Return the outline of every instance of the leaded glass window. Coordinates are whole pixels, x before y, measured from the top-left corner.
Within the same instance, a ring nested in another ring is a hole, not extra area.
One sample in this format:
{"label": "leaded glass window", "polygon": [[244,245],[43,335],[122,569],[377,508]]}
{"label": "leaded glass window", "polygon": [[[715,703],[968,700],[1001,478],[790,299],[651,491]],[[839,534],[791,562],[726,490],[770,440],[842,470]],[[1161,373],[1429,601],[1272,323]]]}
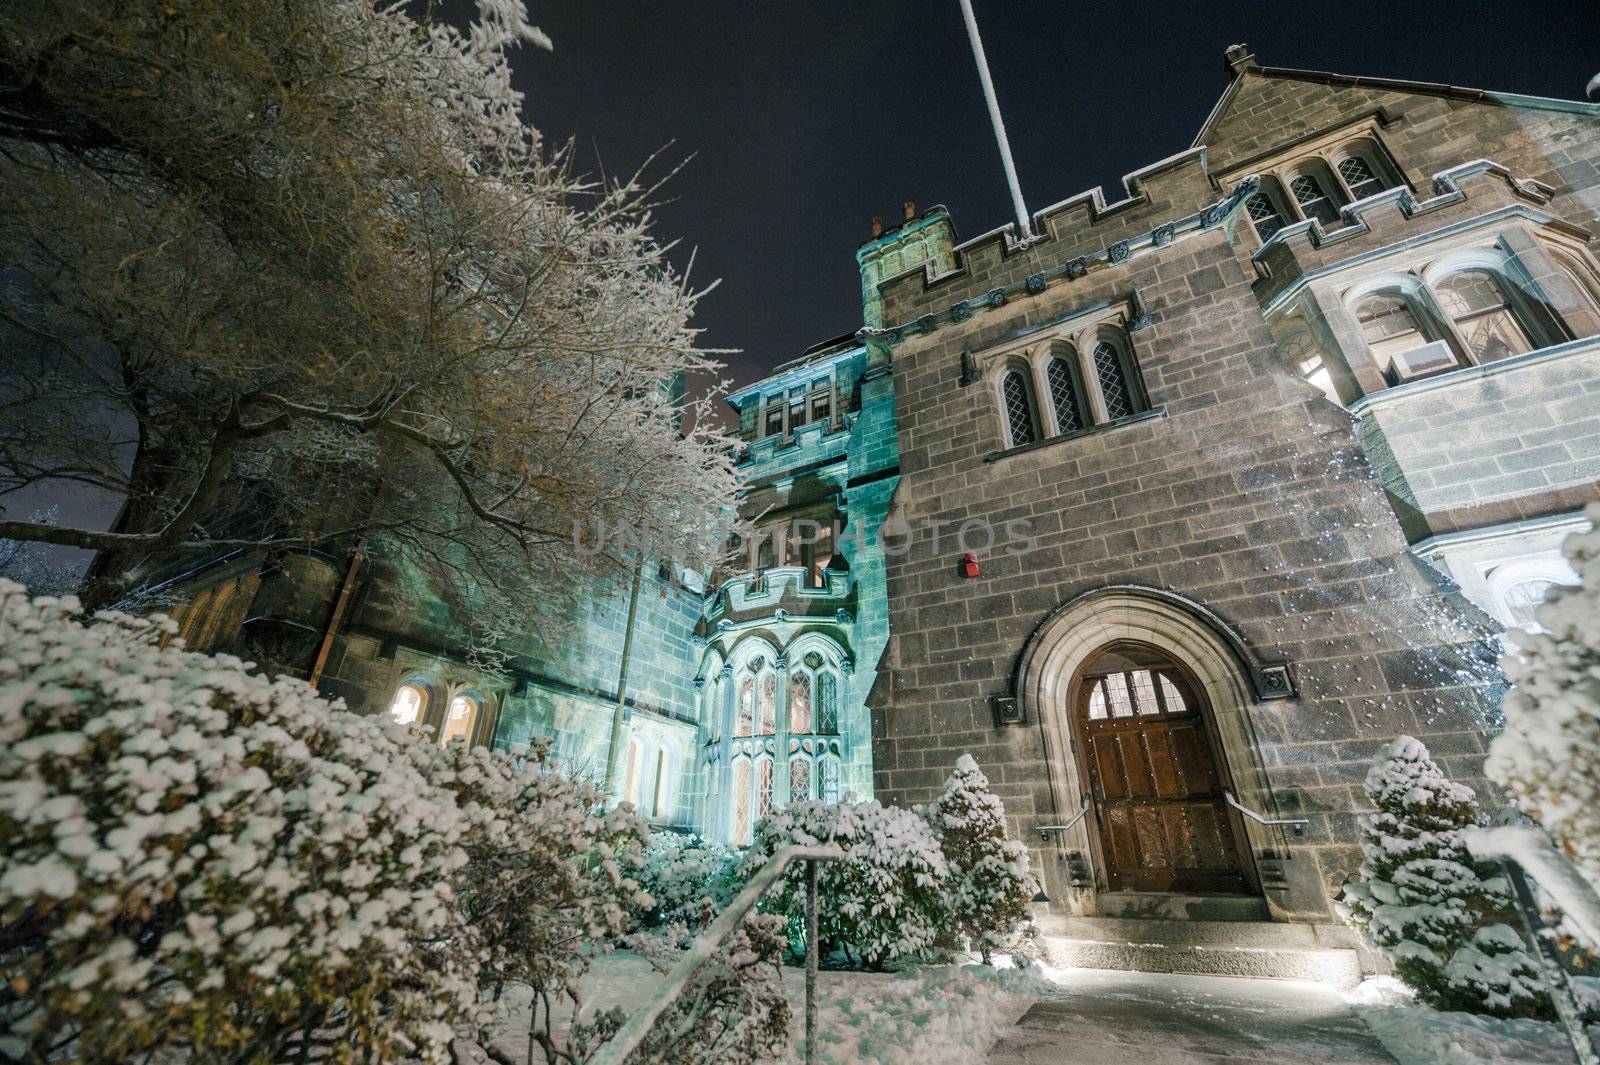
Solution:
{"label": "leaded glass window", "polygon": [[736,761],[733,766],[732,783],[732,812],[731,841],[737,846],[748,846],[751,841],[751,783],[752,777],[750,760],[745,757]]}
{"label": "leaded glass window", "polygon": [[477,699],[467,695],[459,695],[451,700],[440,736],[440,745],[447,745],[457,739],[470,744],[481,706]]}
{"label": "leaded glass window", "polygon": [[776,730],[776,675],[768,671],[762,677],[759,706],[760,735],[772,735]]}
{"label": "leaded glass window", "polygon": [[1338,171],[1356,200],[1382,191],[1384,184],[1368,161],[1360,155],[1348,155],[1338,162]]}
{"label": "leaded glass window", "polygon": [[841,791],[840,765],[837,759],[833,757],[825,757],[820,760],[820,773],[821,779],[819,793],[819,798],[826,803],[836,803],[840,801]]}
{"label": "leaded glass window", "polygon": [[1072,432],[1084,428],[1086,422],[1073,370],[1065,357],[1055,356],[1049,360],[1046,373],[1058,430],[1062,433]]}
{"label": "leaded glass window", "polygon": [[1436,286],[1440,305],[1455,324],[1464,341],[1478,359],[1488,361],[1526,352],[1532,347],[1524,329],[1511,309],[1494,278],[1485,271],[1473,270],[1451,275]]}
{"label": "leaded glass window", "polygon": [[1286,221],[1266,192],[1257,192],[1246,201],[1246,210],[1260,240],[1265,242],[1286,225]]}
{"label": "leaded glass window", "polygon": [[1131,389],[1126,377],[1121,353],[1113,342],[1103,339],[1096,343],[1093,352],[1093,359],[1108,417],[1113,420],[1129,416],[1136,412]]}
{"label": "leaded glass window", "polygon": [[813,675],[806,670],[798,669],[792,675],[790,685],[789,710],[789,732],[805,734],[812,732],[812,697]]}
{"label": "leaded glass window", "polygon": [[740,683],[737,702],[734,735],[738,737],[750,736],[753,732],[755,689],[755,681],[751,676],[745,676]]}
{"label": "leaded glass window", "polygon": [[810,758],[803,755],[792,755],[789,762],[790,793],[791,801],[803,801],[812,798],[812,763]]}
{"label": "leaded glass window", "polygon": [[838,704],[837,681],[834,673],[829,670],[820,673],[818,679],[818,720],[817,731],[822,734],[838,734]]}
{"label": "leaded glass window", "polygon": [[1026,376],[1020,369],[1006,372],[1002,382],[1002,397],[1011,446],[1019,446],[1033,442],[1036,438],[1032,408]]}
{"label": "leaded glass window", "polygon": [[767,816],[772,811],[773,789],[773,759],[764,757],[757,760],[757,777],[756,816],[758,820]]}
{"label": "leaded glass window", "polygon": [[1407,299],[1402,294],[1390,292],[1368,295],[1355,306],[1356,314],[1374,359],[1381,368],[1387,369],[1395,354],[1417,348],[1428,342]]}
{"label": "leaded glass window", "polygon": [[1290,189],[1304,216],[1308,219],[1314,219],[1326,225],[1331,225],[1338,220],[1338,211],[1331,194],[1320,179],[1312,173],[1300,173],[1290,180]]}

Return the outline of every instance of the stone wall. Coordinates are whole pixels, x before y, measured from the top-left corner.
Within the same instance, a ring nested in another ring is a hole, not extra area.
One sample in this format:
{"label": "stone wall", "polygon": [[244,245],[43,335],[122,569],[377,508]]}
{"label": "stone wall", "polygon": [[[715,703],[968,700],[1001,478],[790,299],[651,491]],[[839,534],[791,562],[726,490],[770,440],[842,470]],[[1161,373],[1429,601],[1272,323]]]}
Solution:
{"label": "stone wall", "polygon": [[[1020,837],[1037,842],[1035,826],[1071,815],[1051,779],[1039,707],[1024,704],[1025,727],[997,728],[988,701],[1007,692],[1031,636],[1052,611],[1095,589],[1124,584],[1179,593],[1239,635],[1257,662],[1288,662],[1297,687],[1295,698],[1214,708],[1238,723],[1239,748],[1224,751],[1235,783],[1260,778],[1256,801],[1312,820],[1307,838],[1252,846],[1270,900],[1281,914],[1327,919],[1327,901],[1356,863],[1354,812],[1364,806],[1359,784],[1376,749],[1399,732],[1424,736],[1452,774],[1467,781],[1481,776],[1482,729],[1492,722],[1495,703],[1478,614],[1410,555],[1344,412],[1283,368],[1231,236],[1231,220],[1207,226],[996,307],[974,307],[968,321],[905,332],[892,349],[901,470],[894,514],[910,523],[1029,520],[1035,549],[984,556],[981,577],[962,579],[948,538],[937,555],[921,534],[908,555],[888,560],[890,637],[888,699],[873,716],[879,797],[904,804],[927,800],[959,753],[971,752],[992,775]],[[962,351],[980,352],[1024,328],[1134,292],[1152,320],[1130,334],[1146,388],[1159,416],[1079,434],[1030,449],[1007,452],[993,390],[959,383]],[[883,287],[887,322],[903,324],[1103,248],[1205,205],[1176,194],[1198,191],[1196,162],[1181,160],[1148,177],[1130,204],[1099,212],[1093,202],[1073,206],[1078,221],[1026,251],[1005,251],[997,238],[963,249],[963,267],[930,285],[914,274]],[[1037,854],[1049,885],[1068,899],[1065,854],[1052,847]]]}

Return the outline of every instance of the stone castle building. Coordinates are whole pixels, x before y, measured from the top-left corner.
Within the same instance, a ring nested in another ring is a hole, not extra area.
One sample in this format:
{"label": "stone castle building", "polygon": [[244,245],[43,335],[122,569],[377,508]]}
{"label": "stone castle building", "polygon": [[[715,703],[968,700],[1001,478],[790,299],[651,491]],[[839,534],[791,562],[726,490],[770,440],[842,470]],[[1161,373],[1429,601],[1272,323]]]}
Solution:
{"label": "stone castle building", "polygon": [[490,685],[453,657],[434,619],[393,609],[347,561],[309,556],[219,563],[183,621],[202,644],[244,627],[298,634],[302,667],[359,709],[427,720],[444,736],[504,745],[547,734],[571,765],[604,764],[614,708],[625,708],[620,791],[656,823],[743,843],[762,812],[800,798],[926,802],[963,751],[984,765],[1042,874],[1051,926],[1083,963],[1253,971],[1271,954],[1274,975],[1342,975],[1357,962],[1332,917],[1332,899],[1355,866],[1362,779],[1377,747],[1401,732],[1421,736],[1453,777],[1480,784],[1485,744],[1498,722],[1497,630],[1528,623],[1549,586],[1574,580],[1557,547],[1600,491],[1600,105],[1261,66],[1237,46],[1227,52],[1228,86],[1190,148],[1130,175],[1113,203],[1097,188],[1036,212],[1031,240],[1009,226],[960,242],[948,210],[914,211],[857,249],[865,323],[728,397],[740,417],[746,512],[770,533],[739,571],[703,586],[646,570],[637,600],[595,599],[575,644]]}

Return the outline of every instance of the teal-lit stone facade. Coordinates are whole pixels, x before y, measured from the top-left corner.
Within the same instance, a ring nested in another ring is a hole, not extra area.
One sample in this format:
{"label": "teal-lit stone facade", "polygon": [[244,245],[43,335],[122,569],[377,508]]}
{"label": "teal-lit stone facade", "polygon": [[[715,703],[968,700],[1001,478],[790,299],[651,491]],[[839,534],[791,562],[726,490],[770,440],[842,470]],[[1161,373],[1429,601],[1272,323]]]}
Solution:
{"label": "teal-lit stone facade", "polygon": [[705,605],[697,678],[700,724],[692,789],[698,800],[697,828],[716,838],[742,842],[763,810],[801,798],[860,800],[873,796],[870,704],[889,632],[880,533],[896,481],[898,450],[889,377],[871,367],[868,350],[852,337],[818,346],[761,381],[729,396],[738,413],[745,447],[738,467],[746,481],[740,511],[773,539],[746,552],[733,573],[720,581]]}

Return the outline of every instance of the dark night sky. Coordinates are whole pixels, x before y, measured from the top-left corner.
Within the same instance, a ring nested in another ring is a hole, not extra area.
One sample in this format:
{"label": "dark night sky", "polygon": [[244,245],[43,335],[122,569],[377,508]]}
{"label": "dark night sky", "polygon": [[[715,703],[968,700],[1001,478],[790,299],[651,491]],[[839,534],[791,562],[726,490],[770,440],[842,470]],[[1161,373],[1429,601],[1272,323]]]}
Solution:
{"label": "dark night sky", "polygon": [[[694,158],[670,186],[657,232],[698,249],[694,277],[723,280],[697,316],[705,346],[743,349],[727,361],[736,384],[748,383],[805,347],[860,326],[854,254],[874,214],[897,220],[901,200],[948,205],[963,240],[1007,221],[1012,213],[956,0],[809,0],[786,4],[732,0],[567,0],[531,5],[534,19],[555,40],[554,54],[525,50],[515,58],[527,119],[554,141],[576,136],[581,169],[629,170],[671,140],[668,159]],[[1124,173],[1186,149],[1227,82],[1221,54],[1229,43],[1245,42],[1264,65],[1445,83],[1577,100],[1600,67],[1600,7],[1595,0],[1427,3],[1409,1],[1075,4],[1054,0],[974,0],[1027,203],[1032,211],[1099,184],[1118,200]]]}

